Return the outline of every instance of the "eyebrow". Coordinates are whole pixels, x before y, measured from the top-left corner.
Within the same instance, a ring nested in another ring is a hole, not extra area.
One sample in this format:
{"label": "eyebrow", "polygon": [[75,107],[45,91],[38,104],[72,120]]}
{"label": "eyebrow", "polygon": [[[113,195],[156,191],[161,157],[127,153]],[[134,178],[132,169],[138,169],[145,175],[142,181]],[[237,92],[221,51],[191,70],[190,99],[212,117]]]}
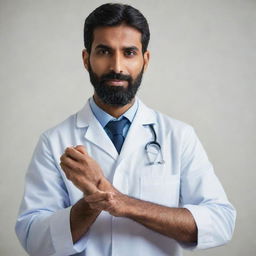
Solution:
{"label": "eyebrow", "polygon": [[[97,49],[101,49],[112,50],[114,49],[108,46],[103,44],[100,44],[96,46],[95,50]],[[132,50],[139,51],[138,47],[134,46],[130,46],[128,47],[124,47],[121,49],[126,50]]]}

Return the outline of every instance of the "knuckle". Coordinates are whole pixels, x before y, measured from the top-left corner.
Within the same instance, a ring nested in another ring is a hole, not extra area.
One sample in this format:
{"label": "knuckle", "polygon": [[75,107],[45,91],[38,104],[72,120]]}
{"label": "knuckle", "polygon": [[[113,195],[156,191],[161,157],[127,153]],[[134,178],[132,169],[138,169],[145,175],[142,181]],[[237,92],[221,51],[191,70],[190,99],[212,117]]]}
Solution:
{"label": "knuckle", "polygon": [[74,165],[73,168],[74,171],[77,172],[81,172],[81,169],[79,165]]}
{"label": "knuckle", "polygon": [[64,154],[61,158],[62,163],[63,162],[67,162],[68,159]]}
{"label": "knuckle", "polygon": [[83,166],[79,165],[77,165],[76,168],[78,172],[83,172]]}
{"label": "knuckle", "polygon": [[65,171],[64,172],[66,171],[66,166],[62,163],[60,163],[61,168]]}
{"label": "knuckle", "polygon": [[72,151],[72,149],[73,148],[67,147],[65,151],[65,154],[69,155]]}
{"label": "knuckle", "polygon": [[65,158],[65,159],[64,163],[68,165],[69,166],[73,166],[72,161],[70,158]]}
{"label": "knuckle", "polygon": [[87,164],[86,163],[86,160],[83,158],[81,158],[77,161],[83,165]]}

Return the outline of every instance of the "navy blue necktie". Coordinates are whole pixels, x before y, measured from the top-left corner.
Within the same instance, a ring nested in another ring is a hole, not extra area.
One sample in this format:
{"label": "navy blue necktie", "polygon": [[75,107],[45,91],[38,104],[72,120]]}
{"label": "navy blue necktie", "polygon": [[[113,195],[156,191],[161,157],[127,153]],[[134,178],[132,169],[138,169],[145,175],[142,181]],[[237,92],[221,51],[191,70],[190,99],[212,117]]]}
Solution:
{"label": "navy blue necktie", "polygon": [[128,120],[129,119],[123,118],[121,120],[117,121],[109,121],[107,125],[106,126],[110,131],[112,135],[112,141],[118,152],[119,153],[120,153],[124,140],[125,139],[123,135],[123,129],[126,124],[127,124]]}

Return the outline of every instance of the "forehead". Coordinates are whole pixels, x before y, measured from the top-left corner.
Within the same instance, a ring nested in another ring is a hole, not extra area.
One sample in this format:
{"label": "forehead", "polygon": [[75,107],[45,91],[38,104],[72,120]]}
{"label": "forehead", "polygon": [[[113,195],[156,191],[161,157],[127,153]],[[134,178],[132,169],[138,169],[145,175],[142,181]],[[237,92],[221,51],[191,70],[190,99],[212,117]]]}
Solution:
{"label": "forehead", "polygon": [[141,38],[141,32],[134,28],[130,26],[124,24],[112,27],[108,26],[104,27],[99,27],[94,30],[93,37],[92,49],[93,49],[98,46],[96,45],[102,44],[106,45],[112,48],[119,48],[135,46],[139,49],[142,49]]}

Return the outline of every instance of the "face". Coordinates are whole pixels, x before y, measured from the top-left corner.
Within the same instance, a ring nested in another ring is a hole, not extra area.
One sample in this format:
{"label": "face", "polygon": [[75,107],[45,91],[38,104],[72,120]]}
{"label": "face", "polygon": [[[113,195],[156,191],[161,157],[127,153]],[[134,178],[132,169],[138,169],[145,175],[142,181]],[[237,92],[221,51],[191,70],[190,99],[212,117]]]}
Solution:
{"label": "face", "polygon": [[89,73],[91,82],[95,89],[95,93],[105,104],[117,106],[123,106],[129,103],[134,97],[140,85],[144,71],[147,67],[149,59],[149,52],[142,53],[141,34],[139,31],[132,27],[123,24],[115,27],[99,27],[94,30],[94,39],[92,45],[90,55],[85,49],[83,52],[83,56],[84,64]]}

